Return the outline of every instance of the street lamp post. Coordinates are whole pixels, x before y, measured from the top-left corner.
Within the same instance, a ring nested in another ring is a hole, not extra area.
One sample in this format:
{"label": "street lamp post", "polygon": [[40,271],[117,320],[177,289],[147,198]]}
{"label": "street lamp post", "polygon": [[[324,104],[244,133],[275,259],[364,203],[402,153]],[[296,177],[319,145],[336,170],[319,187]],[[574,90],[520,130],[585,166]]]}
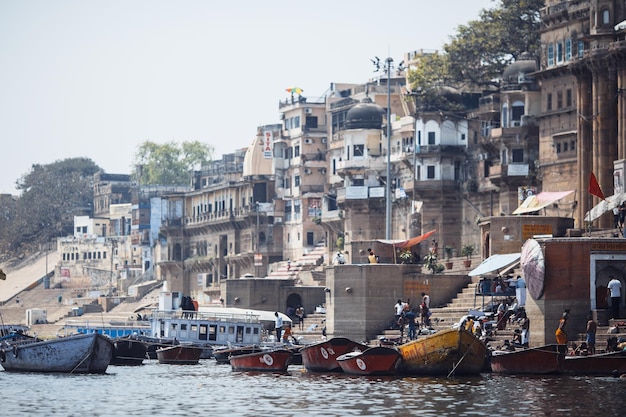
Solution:
{"label": "street lamp post", "polygon": [[[389,57],[385,61],[385,71],[387,75],[387,110],[386,114],[387,122],[386,130],[387,140],[386,187],[385,195],[386,199],[386,210],[385,217],[386,221],[385,228],[385,239],[390,240],[391,236],[392,215],[391,206],[391,155],[391,91],[390,87],[391,75],[391,70],[393,66],[393,59]],[[380,70],[380,59],[376,57],[372,61],[376,68],[375,72]],[[398,66],[398,71],[402,71],[404,68],[404,62],[402,61]]]}

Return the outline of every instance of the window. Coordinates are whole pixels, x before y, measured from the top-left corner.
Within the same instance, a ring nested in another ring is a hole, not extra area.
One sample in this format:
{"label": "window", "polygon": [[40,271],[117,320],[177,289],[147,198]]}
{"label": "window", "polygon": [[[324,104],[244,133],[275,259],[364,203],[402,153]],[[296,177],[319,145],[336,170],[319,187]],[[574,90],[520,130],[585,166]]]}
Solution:
{"label": "window", "polygon": [[566,92],[566,107],[572,107],[573,102],[572,97],[572,91],[571,89],[567,89]]}
{"label": "window", "polygon": [[427,166],[427,178],[430,179],[434,179],[435,177],[435,166],[431,165]]}
{"label": "window", "polygon": [[301,177],[299,175],[295,175],[297,176],[294,176],[294,185],[295,187],[299,187],[301,182]]}
{"label": "window", "polygon": [[301,200],[294,200],[294,220],[300,220],[301,216]]}
{"label": "window", "polygon": [[546,97],[546,109],[547,111],[551,111],[552,109],[552,94],[550,93],[548,93]]}
{"label": "window", "polygon": [[435,145],[435,139],[436,135],[435,132],[428,132],[428,145]]}
{"label": "window", "polygon": [[581,39],[581,41],[578,41],[578,57],[582,58],[584,55],[584,43]]}
{"label": "window", "polygon": [[563,96],[562,91],[558,91],[557,94],[557,109],[561,109],[563,106]]}
{"label": "window", "polygon": [[291,221],[292,217],[292,201],[288,200],[286,200],[285,203],[285,221]]}
{"label": "window", "polygon": [[300,147],[299,145],[295,145],[294,148],[294,153],[293,151],[294,157],[298,157],[300,154]]}
{"label": "window", "polygon": [[602,11],[602,24],[604,25],[608,25],[610,22],[610,11],[607,9],[606,9]]}
{"label": "window", "polygon": [[364,145],[362,144],[358,144],[360,145],[354,145],[353,148],[353,156],[356,157],[363,157],[364,155]]}
{"label": "window", "polygon": [[512,152],[512,162],[515,163],[523,163],[524,161],[524,150],[522,149],[513,149]]}
{"label": "window", "polygon": [[553,44],[549,44],[547,48],[547,63],[548,67],[554,66],[555,62],[554,50],[554,46]]}
{"label": "window", "polygon": [[567,39],[565,43],[565,61],[570,61],[572,57],[572,41],[571,39]]}
{"label": "window", "polygon": [[564,58],[563,43],[561,42],[557,42],[556,45],[556,60],[558,64],[563,63]]}

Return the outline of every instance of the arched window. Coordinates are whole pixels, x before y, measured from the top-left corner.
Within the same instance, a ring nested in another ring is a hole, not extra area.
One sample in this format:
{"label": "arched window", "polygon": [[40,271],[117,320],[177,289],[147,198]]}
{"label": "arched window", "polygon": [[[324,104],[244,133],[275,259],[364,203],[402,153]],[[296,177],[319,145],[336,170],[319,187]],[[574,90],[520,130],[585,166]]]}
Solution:
{"label": "arched window", "polygon": [[608,25],[610,22],[610,12],[608,9],[604,9],[602,12],[602,24],[604,25]]}
{"label": "arched window", "polygon": [[508,123],[509,118],[508,111],[508,106],[506,103],[502,105],[501,122],[501,124],[503,128],[509,127],[509,121]]}

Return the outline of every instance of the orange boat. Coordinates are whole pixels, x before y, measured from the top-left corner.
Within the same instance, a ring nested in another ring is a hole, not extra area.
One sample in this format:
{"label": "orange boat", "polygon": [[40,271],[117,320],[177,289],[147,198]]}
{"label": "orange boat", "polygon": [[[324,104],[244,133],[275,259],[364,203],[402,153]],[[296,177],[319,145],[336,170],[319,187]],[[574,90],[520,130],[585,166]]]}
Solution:
{"label": "orange boat", "polygon": [[285,372],[292,360],[293,356],[293,352],[286,349],[279,349],[275,350],[270,350],[258,351],[253,353],[231,356],[230,362],[233,371],[260,371]]}
{"label": "orange boat", "polygon": [[362,351],[353,351],[340,356],[336,359],[344,373],[356,375],[394,375],[402,359],[400,354],[397,349],[389,347],[373,347]]}
{"label": "orange boat", "polygon": [[399,373],[410,375],[476,375],[483,371],[488,353],[486,345],[471,333],[463,329],[451,329],[439,331],[431,335],[425,336],[401,345],[397,347],[403,359],[398,369]]}

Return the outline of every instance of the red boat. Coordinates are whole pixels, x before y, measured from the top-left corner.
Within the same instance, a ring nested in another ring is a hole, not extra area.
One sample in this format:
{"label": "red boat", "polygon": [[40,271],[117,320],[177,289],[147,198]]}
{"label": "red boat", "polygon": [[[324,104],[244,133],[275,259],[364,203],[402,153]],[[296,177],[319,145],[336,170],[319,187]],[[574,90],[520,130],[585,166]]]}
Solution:
{"label": "red boat", "polygon": [[491,355],[491,369],[493,373],[514,374],[553,374],[560,373],[563,365],[567,348],[567,345],[550,344],[550,345],[511,351],[494,351]]}
{"label": "red boat", "polygon": [[160,364],[194,365],[199,363],[199,360],[203,350],[202,348],[188,345],[176,345],[167,347],[156,349],[157,358]]}
{"label": "red boat", "polygon": [[309,371],[319,372],[340,371],[342,370],[336,359],[342,355],[355,350],[362,351],[366,350],[369,346],[356,342],[344,337],[335,337],[328,340],[304,346],[300,350],[302,357],[302,365]]}
{"label": "red boat", "polygon": [[231,356],[235,356],[257,352],[264,350],[261,346],[255,345],[249,346],[230,347],[219,349],[214,349],[213,354],[214,359],[216,360],[217,364],[229,364]]}
{"label": "red boat", "polygon": [[265,350],[246,354],[231,356],[230,363],[233,371],[259,371],[282,372],[286,371],[293,358],[293,352],[286,349],[280,349],[276,350]]}
{"label": "red boat", "polygon": [[568,356],[564,358],[562,369],[563,373],[577,375],[620,375],[626,373],[626,350],[592,355]]}
{"label": "red boat", "polygon": [[388,347],[374,347],[361,351],[355,351],[347,353],[337,357],[337,361],[344,373],[356,375],[394,375],[402,359],[401,355],[397,349]]}

